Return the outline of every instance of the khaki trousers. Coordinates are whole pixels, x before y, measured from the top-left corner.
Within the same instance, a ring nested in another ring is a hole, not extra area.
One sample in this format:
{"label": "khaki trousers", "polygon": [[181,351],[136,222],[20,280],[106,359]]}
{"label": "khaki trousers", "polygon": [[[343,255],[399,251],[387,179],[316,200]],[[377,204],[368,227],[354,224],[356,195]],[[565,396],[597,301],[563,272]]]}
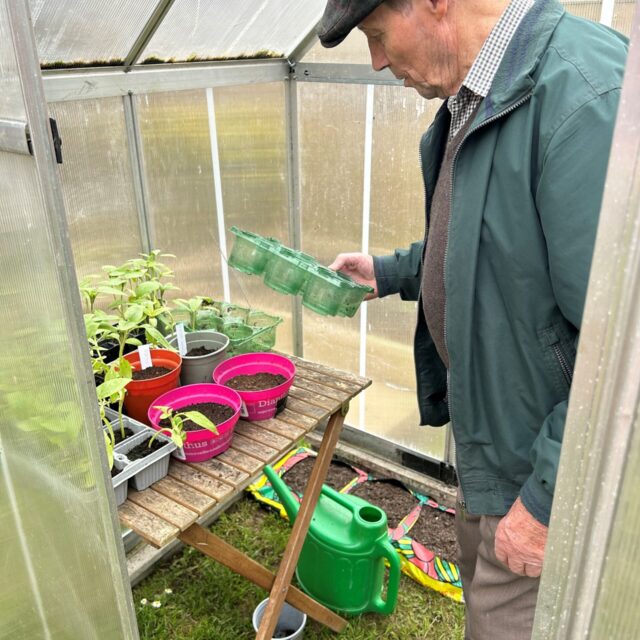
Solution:
{"label": "khaki trousers", "polygon": [[498,561],[495,555],[495,532],[501,518],[496,516],[476,516],[466,512],[459,500],[456,506],[456,529],[460,550],[458,561],[463,585],[466,608],[465,640],[530,640],[531,636],[539,584],[539,579],[516,575]]}

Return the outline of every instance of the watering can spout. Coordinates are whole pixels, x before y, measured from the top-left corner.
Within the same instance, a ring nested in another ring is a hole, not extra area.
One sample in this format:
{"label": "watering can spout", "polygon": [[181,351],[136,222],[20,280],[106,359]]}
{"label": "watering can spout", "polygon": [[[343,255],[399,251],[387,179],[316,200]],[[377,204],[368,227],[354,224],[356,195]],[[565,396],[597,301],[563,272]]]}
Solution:
{"label": "watering can spout", "polygon": [[264,472],[271,484],[273,488],[278,495],[292,524],[295,520],[299,510],[299,504],[290,490],[283,480],[280,477],[268,464],[264,468]]}

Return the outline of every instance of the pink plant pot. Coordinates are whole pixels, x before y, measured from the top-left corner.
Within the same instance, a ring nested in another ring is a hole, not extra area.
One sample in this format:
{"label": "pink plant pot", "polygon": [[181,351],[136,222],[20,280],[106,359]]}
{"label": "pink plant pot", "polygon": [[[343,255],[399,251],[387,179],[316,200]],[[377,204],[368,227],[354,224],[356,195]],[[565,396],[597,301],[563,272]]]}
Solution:
{"label": "pink plant pot", "polygon": [[240,416],[242,401],[238,393],[232,389],[217,384],[207,383],[201,383],[176,388],[156,398],[149,408],[148,413],[149,422],[154,429],[161,430],[159,425],[161,412],[156,406],[169,406],[178,411],[192,404],[207,402],[229,405],[234,411],[234,415],[217,426],[218,435],[206,429],[186,432],[187,438],[182,450],[178,449],[173,455],[178,458],[187,462],[199,462],[213,458],[228,449],[232,440],[234,428]]}
{"label": "pink plant pot", "polygon": [[237,391],[242,401],[240,416],[249,421],[258,421],[272,418],[279,412],[284,409],[289,390],[292,385],[296,371],[294,363],[286,357],[271,353],[248,353],[232,357],[218,365],[212,374],[215,382],[222,385],[235,376],[262,373],[280,374],[286,378],[285,382],[273,388],[257,391]]}

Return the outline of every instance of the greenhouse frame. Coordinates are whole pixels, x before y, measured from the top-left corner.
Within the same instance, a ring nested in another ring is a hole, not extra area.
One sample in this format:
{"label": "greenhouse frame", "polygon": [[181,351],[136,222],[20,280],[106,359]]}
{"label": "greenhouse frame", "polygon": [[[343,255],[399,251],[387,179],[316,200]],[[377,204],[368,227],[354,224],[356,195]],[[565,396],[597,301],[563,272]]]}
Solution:
{"label": "greenhouse frame", "polygon": [[[326,1],[127,0],[0,0],[0,240],[2,261],[0,375],[0,508],[4,566],[0,595],[0,639],[139,638],[126,555],[141,539],[120,524],[109,472],[86,337],[79,283],[104,267],[156,250],[167,253],[180,299],[202,295],[264,311],[283,320],[277,331],[277,350],[374,380],[374,386],[353,399],[341,438],[345,444],[443,484],[455,477],[455,445],[450,428],[419,427],[412,350],[417,305],[392,297],[362,305],[353,318],[319,315],[303,307],[300,296],[287,296],[265,287],[259,278],[235,270],[226,262],[234,241],[233,226],[270,237],[329,266],[339,252],[354,251],[381,256],[422,237],[424,197],[417,145],[440,105],[407,91],[389,70],[373,72],[365,39],[353,32],[339,49],[322,49],[315,31]],[[635,0],[568,0],[566,10],[612,27],[632,38],[611,156],[573,385],[533,638],[633,638],[639,624],[635,572],[640,512],[637,502],[640,321],[637,302],[640,291],[640,19]],[[150,572],[164,554],[150,549],[143,553],[135,580]]]}

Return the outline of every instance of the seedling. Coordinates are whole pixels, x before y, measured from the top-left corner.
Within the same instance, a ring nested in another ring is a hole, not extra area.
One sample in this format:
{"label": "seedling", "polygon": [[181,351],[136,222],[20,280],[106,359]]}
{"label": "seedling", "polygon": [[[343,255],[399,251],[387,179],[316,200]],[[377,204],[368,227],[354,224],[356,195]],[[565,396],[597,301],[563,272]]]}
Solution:
{"label": "seedling", "polygon": [[153,435],[149,442],[149,447],[160,432],[164,432],[171,437],[172,441],[181,449],[188,437],[183,425],[185,420],[189,420],[201,427],[210,431],[218,436],[218,431],[216,425],[200,412],[194,411],[179,412],[168,406],[155,406],[154,408],[160,410],[159,422],[168,418],[171,426],[162,428]]}

